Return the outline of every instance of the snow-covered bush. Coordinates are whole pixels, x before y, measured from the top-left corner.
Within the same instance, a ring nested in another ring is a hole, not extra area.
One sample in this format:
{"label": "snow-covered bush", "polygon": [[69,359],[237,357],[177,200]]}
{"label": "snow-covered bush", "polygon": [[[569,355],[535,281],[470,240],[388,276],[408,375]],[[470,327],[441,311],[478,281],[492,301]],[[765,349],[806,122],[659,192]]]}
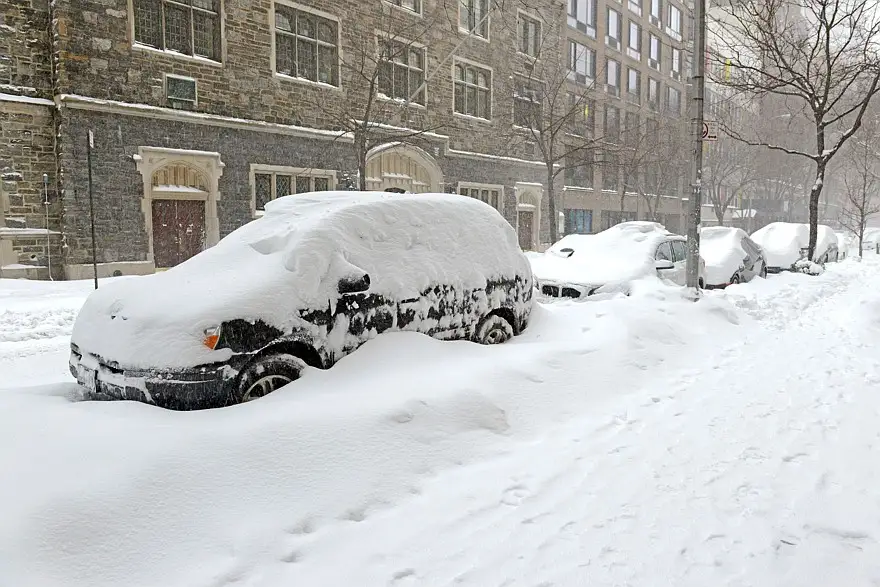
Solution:
{"label": "snow-covered bush", "polygon": [[806,258],[802,258],[793,264],[793,269],[794,271],[816,276],[822,274],[825,270],[823,266],[816,263]]}

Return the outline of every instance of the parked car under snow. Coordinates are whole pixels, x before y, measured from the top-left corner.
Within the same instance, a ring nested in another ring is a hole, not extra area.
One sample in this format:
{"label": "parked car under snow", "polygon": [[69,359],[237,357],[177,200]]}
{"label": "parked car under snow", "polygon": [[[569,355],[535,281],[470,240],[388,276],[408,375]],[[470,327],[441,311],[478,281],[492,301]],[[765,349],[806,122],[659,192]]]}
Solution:
{"label": "parked car under snow", "polygon": [[[632,221],[619,224],[595,235],[567,235],[542,254],[529,256],[539,293],[544,297],[579,299],[601,293],[629,293],[633,281],[654,275],[681,285],[685,284],[686,238],[671,233],[657,222]],[[703,284],[703,263],[701,259],[701,288]]]}
{"label": "parked car under snow", "polygon": [[140,400],[175,409],[223,406],[258,398],[298,378],[305,367],[327,368],[378,334],[393,331],[414,331],[442,339],[467,339],[486,344],[503,343],[526,328],[534,301],[531,268],[519,248],[514,230],[496,210],[481,201],[451,194],[401,194],[358,192],[322,192],[284,197],[267,204],[265,215],[233,232],[216,245],[164,273],[112,282],[89,296],[74,324],[69,369],[91,397]]}
{"label": "parked car under snow", "polygon": [[[806,257],[808,252],[809,238],[809,225],[800,223],[773,222],[751,234],[751,239],[761,247],[764,252],[768,267],[768,273],[777,273],[796,269],[794,265]],[[830,227],[823,225],[818,225],[817,242],[812,261],[820,265],[838,260],[838,237]]]}
{"label": "parked car under snow", "polygon": [[731,227],[717,226],[700,229],[700,253],[705,261],[705,288],[722,288],[732,284],[750,281],[756,276],[767,277],[767,264],[760,246],[750,239],[743,229]]}

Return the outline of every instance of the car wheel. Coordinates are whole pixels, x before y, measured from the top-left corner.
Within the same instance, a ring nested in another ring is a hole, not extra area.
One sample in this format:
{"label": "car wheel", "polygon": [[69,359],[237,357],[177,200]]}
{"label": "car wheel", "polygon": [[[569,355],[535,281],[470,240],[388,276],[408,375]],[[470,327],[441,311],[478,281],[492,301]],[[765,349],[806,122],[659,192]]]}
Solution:
{"label": "car wheel", "polygon": [[274,354],[260,358],[247,367],[240,377],[238,388],[238,403],[244,403],[262,397],[298,379],[306,365],[304,361],[291,355],[283,354]]}
{"label": "car wheel", "polygon": [[513,337],[513,327],[507,320],[500,316],[492,314],[486,317],[478,325],[474,339],[478,343],[488,345],[505,343]]}
{"label": "car wheel", "polygon": [[767,267],[765,261],[762,265],[760,273],[760,277],[766,279],[768,276],[768,272]]}
{"label": "car wheel", "polygon": [[730,283],[732,285],[741,283],[741,278],[739,273],[735,273],[732,277]]}

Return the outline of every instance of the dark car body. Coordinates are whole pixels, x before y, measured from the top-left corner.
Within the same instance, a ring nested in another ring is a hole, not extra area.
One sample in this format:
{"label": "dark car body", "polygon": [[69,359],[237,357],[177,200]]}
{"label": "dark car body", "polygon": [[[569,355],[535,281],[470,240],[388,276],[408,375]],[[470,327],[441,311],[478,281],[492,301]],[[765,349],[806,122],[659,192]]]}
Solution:
{"label": "dark car body", "polygon": [[[499,257],[507,264],[500,272],[504,275],[482,276],[471,268],[466,280],[449,273],[444,255],[462,254],[457,248],[468,247],[466,235],[454,240],[438,238],[437,242],[447,242],[446,249],[423,251],[415,268],[370,258],[368,245],[359,259],[360,273],[334,278],[325,303],[292,304],[289,312],[242,302],[240,312],[231,304],[217,304],[217,309],[205,310],[206,321],[195,322],[191,333],[164,336],[169,342],[203,331],[210,349],[181,348],[194,354],[192,361],[177,361],[175,355],[147,343],[141,353],[123,348],[127,341],[134,346],[141,331],[152,341],[150,299],[141,299],[137,285],[162,287],[162,282],[173,280],[165,274],[175,272],[174,285],[193,283],[200,288],[200,279],[185,280],[188,265],[198,274],[200,256],[213,257],[225,262],[222,255],[210,249],[162,275],[125,279],[119,293],[96,292],[93,304],[88,301],[77,322],[71,344],[70,371],[92,397],[143,401],[174,409],[192,409],[230,405],[241,401],[242,378],[267,359],[311,367],[326,369],[379,334],[392,331],[414,331],[440,339],[485,341],[486,336],[487,322],[509,325],[509,335],[519,334],[527,326],[532,307],[533,286],[529,264],[519,250],[513,230],[494,209],[476,200],[454,195],[347,194],[336,197],[331,193],[294,196],[300,200],[332,201],[334,220],[344,233],[346,220],[376,209],[386,216],[413,206],[419,219],[461,208],[486,230],[498,232]],[[420,289],[408,281],[423,281],[432,261],[438,263],[437,275],[447,275],[448,282],[431,284]],[[117,327],[124,332],[117,346],[105,344],[88,327],[112,334]],[[258,299],[262,288],[272,284],[253,283],[239,286],[246,297],[251,288]],[[409,295],[399,295],[380,284],[384,281],[404,284],[398,288]],[[275,296],[272,300],[295,298],[296,285],[283,282],[291,294]],[[363,225],[351,220],[353,232],[370,228],[369,219]],[[166,323],[181,322],[187,313],[180,312]],[[354,244],[343,250],[358,261]],[[417,226],[419,231],[433,230],[429,223]],[[139,303],[127,304],[127,293]],[[141,327],[129,327],[137,319],[143,323]],[[157,301],[156,321],[162,312]],[[225,244],[227,250],[242,243]],[[259,234],[259,229],[248,229],[250,234]],[[384,243],[393,253],[394,243]],[[363,239],[382,238],[368,234]],[[295,258],[302,258],[294,246]],[[390,205],[387,198],[399,199]],[[420,236],[430,240],[430,232]]]}

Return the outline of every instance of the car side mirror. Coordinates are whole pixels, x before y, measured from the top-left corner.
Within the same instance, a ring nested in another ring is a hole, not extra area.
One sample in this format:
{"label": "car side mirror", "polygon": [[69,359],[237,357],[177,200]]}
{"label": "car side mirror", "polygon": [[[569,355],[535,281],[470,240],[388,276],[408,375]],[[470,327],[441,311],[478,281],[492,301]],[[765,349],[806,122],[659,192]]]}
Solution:
{"label": "car side mirror", "polygon": [[655,269],[660,270],[666,270],[675,268],[673,262],[666,259],[655,259]]}
{"label": "car side mirror", "polygon": [[574,250],[568,247],[564,248],[563,248],[559,251],[561,255],[567,258],[572,256],[574,254]]}
{"label": "car side mirror", "polygon": [[359,293],[367,291],[369,289],[371,281],[369,275],[365,273],[359,276],[348,276],[340,279],[337,285],[337,290],[339,294],[344,294]]}

